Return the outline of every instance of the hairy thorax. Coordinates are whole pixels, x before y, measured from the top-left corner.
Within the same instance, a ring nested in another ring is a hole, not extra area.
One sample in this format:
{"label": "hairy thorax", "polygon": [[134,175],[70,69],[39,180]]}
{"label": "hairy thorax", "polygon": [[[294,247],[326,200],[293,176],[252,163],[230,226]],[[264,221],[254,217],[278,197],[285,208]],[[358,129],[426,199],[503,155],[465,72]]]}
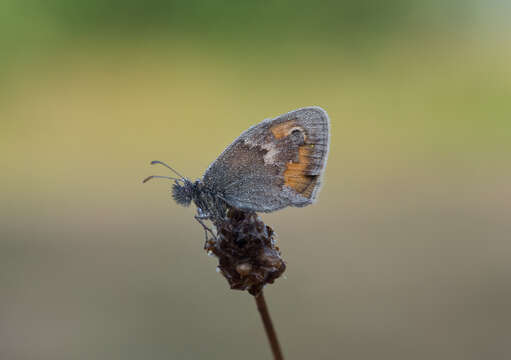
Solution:
{"label": "hairy thorax", "polygon": [[194,184],[195,188],[193,200],[197,207],[204,217],[208,217],[214,223],[218,222],[225,218],[226,213],[228,206],[222,198],[221,194],[218,194],[209,189],[198,179]]}

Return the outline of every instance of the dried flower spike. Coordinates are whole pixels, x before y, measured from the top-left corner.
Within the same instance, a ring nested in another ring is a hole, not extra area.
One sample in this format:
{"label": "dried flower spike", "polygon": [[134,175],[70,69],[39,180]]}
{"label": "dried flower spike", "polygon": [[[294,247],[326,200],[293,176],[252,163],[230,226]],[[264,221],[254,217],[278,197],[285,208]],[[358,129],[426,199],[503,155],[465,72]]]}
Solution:
{"label": "dried flower spike", "polygon": [[216,238],[208,240],[205,245],[206,252],[216,256],[219,261],[218,269],[227,280],[232,289],[246,290],[253,295],[259,294],[265,285],[273,282],[282,275],[286,267],[285,263],[281,256],[279,249],[275,244],[275,235],[272,229],[264,223],[255,212],[247,212],[233,208],[229,208],[225,218],[214,223],[218,233]]}

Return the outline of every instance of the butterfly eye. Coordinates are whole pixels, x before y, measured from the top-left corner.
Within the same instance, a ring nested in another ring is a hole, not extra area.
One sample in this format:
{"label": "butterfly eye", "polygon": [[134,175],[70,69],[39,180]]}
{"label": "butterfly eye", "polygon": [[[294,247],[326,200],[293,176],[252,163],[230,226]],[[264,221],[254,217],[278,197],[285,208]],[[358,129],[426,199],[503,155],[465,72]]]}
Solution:
{"label": "butterfly eye", "polygon": [[305,140],[305,136],[303,132],[299,129],[296,129],[292,130],[289,136],[290,137],[292,142],[295,144],[300,146],[304,144]]}

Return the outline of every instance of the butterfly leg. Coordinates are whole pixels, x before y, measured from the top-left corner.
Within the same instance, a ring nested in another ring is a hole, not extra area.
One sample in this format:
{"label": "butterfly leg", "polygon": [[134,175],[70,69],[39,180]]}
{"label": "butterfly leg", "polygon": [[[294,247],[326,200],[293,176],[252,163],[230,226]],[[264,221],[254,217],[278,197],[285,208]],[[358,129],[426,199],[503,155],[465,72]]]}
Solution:
{"label": "butterfly leg", "polygon": [[205,225],[203,220],[209,220],[209,215],[205,214],[199,209],[198,213],[199,214],[195,215],[195,218],[203,228],[205,232],[205,247],[206,249],[209,240],[208,237],[208,233],[212,236],[213,240],[217,241],[216,235],[214,233],[212,229]]}

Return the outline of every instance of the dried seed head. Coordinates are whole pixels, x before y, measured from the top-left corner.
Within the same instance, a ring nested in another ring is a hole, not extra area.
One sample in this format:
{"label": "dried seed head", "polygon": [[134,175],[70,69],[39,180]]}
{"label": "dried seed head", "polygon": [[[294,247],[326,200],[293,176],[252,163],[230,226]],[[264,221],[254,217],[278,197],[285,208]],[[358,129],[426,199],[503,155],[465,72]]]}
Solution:
{"label": "dried seed head", "polygon": [[214,223],[217,229],[217,241],[208,241],[205,245],[206,251],[215,255],[219,260],[218,267],[233,289],[246,290],[253,295],[257,295],[267,283],[272,283],[283,274],[286,267],[285,263],[281,257],[279,249],[275,246],[274,233],[270,227],[264,224],[257,214],[230,208],[225,218]]}

